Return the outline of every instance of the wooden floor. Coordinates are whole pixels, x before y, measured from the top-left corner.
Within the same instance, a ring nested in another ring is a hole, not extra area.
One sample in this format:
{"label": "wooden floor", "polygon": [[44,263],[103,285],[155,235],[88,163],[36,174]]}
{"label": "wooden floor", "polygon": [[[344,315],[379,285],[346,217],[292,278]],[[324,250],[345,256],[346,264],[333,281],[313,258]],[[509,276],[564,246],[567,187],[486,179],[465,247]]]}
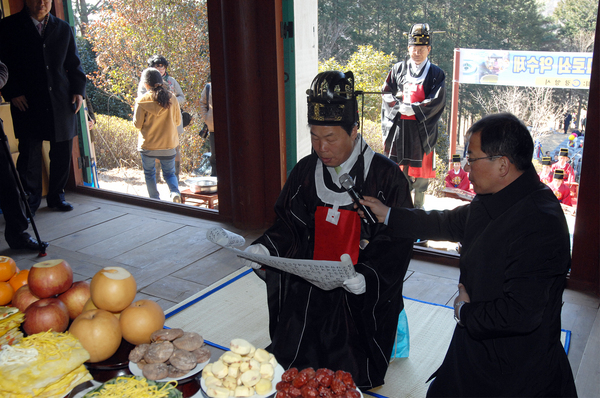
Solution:
{"label": "wooden floor", "polygon": [[[50,242],[46,257],[39,258],[36,253],[10,250],[4,240],[0,240],[0,255],[13,257],[21,269],[29,269],[35,262],[60,258],[67,260],[74,270],[76,280],[90,280],[96,272],[106,266],[121,266],[132,272],[139,286],[136,299],[151,298],[156,301],[166,310],[241,267],[237,260],[206,240],[205,233],[211,227],[220,226],[242,235],[250,242],[263,231],[238,231],[228,225],[110,201],[68,192],[68,200],[76,207],[72,212],[58,213],[43,207],[38,210],[35,221],[42,239]],[[562,327],[572,332],[569,356],[580,397],[600,397],[600,315],[598,298],[567,289],[564,295]],[[451,305],[457,291],[458,269],[440,265],[412,260],[404,285],[404,296],[429,302]],[[0,219],[0,228],[4,231],[4,220]]]}

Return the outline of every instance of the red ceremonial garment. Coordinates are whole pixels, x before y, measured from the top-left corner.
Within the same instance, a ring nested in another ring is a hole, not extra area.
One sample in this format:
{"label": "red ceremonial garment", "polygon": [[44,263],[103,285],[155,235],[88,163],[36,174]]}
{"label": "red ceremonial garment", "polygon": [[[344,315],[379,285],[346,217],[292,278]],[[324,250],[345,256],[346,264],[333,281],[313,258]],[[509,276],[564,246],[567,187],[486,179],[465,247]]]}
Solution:
{"label": "red ceremonial garment", "polygon": [[417,178],[436,178],[436,171],[434,168],[434,157],[435,151],[433,151],[428,154],[423,154],[423,158],[422,167],[418,168],[414,167],[410,167],[408,172],[409,176]]}
{"label": "red ceremonial garment", "polygon": [[[425,99],[425,95],[424,91],[423,84],[406,83],[403,87],[403,102],[407,104],[421,102]],[[400,119],[416,120],[415,114],[409,116],[402,114]]]}
{"label": "red ceremonial garment", "polygon": [[315,213],[315,239],[313,260],[340,261],[341,254],[349,254],[354,265],[358,262],[361,227],[361,222],[358,213],[354,211],[318,206]]}
{"label": "red ceremonial garment", "polygon": [[550,170],[546,173],[545,173],[542,171],[538,174],[540,181],[546,184],[550,184],[552,182],[553,178],[553,174],[552,170]]}
{"label": "red ceremonial garment", "polygon": [[553,184],[549,184],[549,186],[552,190],[559,201],[563,204],[570,206],[572,205],[571,197],[571,193],[569,188],[565,183],[561,184],[558,188],[552,183]]}
{"label": "red ceremonial garment", "polygon": [[558,162],[553,164],[551,168],[552,172],[553,172],[558,169],[563,170],[565,175],[565,179],[564,177],[565,182],[575,182],[575,173],[572,167],[569,163],[565,163],[565,165],[564,166],[560,166],[560,162]]}

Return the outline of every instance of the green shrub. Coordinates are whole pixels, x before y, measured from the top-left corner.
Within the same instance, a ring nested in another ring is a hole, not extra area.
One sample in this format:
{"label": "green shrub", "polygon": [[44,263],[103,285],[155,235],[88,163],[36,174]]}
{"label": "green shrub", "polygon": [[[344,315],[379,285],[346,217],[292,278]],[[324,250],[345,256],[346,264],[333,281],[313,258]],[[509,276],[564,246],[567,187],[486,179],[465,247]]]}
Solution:
{"label": "green shrub", "polygon": [[436,176],[435,178],[430,179],[427,191],[426,192],[427,194],[432,195],[436,197],[444,197],[443,189],[445,188],[445,179],[448,172],[449,162],[442,157],[436,152],[435,156]]}
{"label": "green shrub", "polygon": [[114,116],[108,116],[101,114],[96,114],[96,123],[94,131],[94,144],[96,155],[96,162],[98,169],[103,168],[110,169],[124,167],[141,169],[141,159],[137,149],[138,131],[134,126],[131,120],[129,120]]}
{"label": "green shrub", "polygon": [[[94,143],[96,154],[96,163],[98,168],[110,169],[123,167],[142,169],[141,158],[137,149],[138,131],[131,121],[120,117],[97,114],[94,135]],[[184,134],[180,136],[181,166],[181,171],[188,174],[196,167],[203,153],[207,151],[207,142],[198,136],[198,123],[193,123],[184,129]]]}
{"label": "green shrub", "polygon": [[373,150],[378,153],[383,153],[382,130],[381,123],[368,120],[364,119],[362,122],[362,126],[359,130],[362,134],[364,139]]}
{"label": "green shrub", "polygon": [[184,128],[184,134],[180,138],[181,164],[181,171],[188,173],[195,169],[199,166],[200,159],[205,152],[209,151],[209,144],[208,136],[205,140],[199,137],[198,133],[202,127],[199,118],[196,117],[188,127]]}

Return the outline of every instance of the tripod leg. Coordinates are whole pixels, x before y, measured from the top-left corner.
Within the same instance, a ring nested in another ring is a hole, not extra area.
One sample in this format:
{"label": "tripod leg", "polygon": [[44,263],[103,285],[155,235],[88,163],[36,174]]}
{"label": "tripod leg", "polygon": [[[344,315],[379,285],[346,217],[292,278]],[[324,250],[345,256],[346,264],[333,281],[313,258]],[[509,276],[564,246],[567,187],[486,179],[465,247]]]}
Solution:
{"label": "tripod leg", "polygon": [[47,244],[41,240],[30,209],[26,194],[22,185],[19,175],[17,171],[10,151],[10,147],[8,142],[8,138],[4,132],[2,124],[0,121],[0,139],[2,142],[0,145],[5,153],[9,167],[13,176],[19,192],[20,197],[24,205],[26,215],[31,222],[34,233],[39,245],[39,257],[47,256],[46,251]]}

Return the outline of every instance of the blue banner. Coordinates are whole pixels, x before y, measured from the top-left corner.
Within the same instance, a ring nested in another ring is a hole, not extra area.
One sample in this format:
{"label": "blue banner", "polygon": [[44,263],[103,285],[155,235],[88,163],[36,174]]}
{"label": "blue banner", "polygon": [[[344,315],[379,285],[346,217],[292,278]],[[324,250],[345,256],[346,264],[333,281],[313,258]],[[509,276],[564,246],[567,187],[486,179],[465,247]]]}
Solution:
{"label": "blue banner", "polygon": [[591,74],[593,53],[556,52],[516,51],[499,50],[459,49],[460,55],[460,68],[459,83],[514,86],[544,87],[555,88],[589,89]]}

